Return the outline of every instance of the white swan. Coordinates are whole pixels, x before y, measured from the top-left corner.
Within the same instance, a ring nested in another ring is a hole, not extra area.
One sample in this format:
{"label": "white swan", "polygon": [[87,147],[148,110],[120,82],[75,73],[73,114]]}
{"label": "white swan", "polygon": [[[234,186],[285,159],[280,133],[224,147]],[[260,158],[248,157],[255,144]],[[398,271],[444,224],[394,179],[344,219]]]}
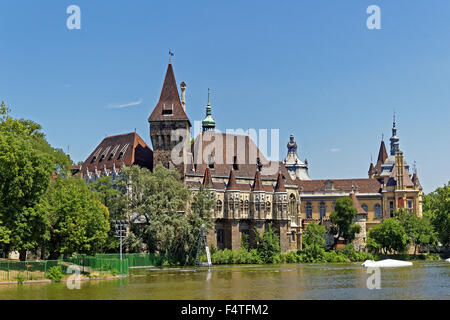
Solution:
{"label": "white swan", "polygon": [[362,265],[365,267],[396,267],[413,266],[412,262],[403,261],[390,259],[389,259],[377,261],[371,260],[366,260]]}

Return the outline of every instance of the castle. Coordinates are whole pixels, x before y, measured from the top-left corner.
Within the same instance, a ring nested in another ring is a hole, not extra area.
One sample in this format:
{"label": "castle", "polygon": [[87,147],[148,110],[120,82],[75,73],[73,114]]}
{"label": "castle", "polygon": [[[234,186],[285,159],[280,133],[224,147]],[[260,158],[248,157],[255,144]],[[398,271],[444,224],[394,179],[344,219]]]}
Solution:
{"label": "castle", "polygon": [[[422,216],[422,189],[416,172],[411,175],[409,167],[400,148],[395,119],[390,140],[390,152],[388,156],[384,140],[380,145],[377,162],[369,165],[368,178],[315,180],[311,179],[308,172],[308,162],[299,160],[298,147],[292,134],[287,145],[287,157],[282,161],[268,161],[249,135],[219,133],[215,128],[209,96],[201,132],[192,140],[190,136],[191,124],[186,111],[186,83],[180,83],[181,99],[176,82],[172,65],[169,61],[159,100],[148,119],[153,150],[135,133],[106,137],[77,170],[88,183],[104,175],[116,178],[122,166],[137,165],[151,169],[158,164],[178,172],[186,186],[195,192],[202,186],[213,191],[216,197],[215,205],[212,211],[216,227],[208,234],[208,241],[219,248],[239,249],[244,234],[248,234],[250,243],[254,241],[254,228],[261,233],[271,224],[279,234],[282,251],[301,249],[301,236],[308,223],[329,223],[329,217],[334,208],[335,201],[341,197],[350,196],[357,211],[355,222],[363,227],[353,243],[358,250],[364,250],[367,230],[389,217],[398,209],[406,209]],[[336,239],[329,239],[331,246]]]}

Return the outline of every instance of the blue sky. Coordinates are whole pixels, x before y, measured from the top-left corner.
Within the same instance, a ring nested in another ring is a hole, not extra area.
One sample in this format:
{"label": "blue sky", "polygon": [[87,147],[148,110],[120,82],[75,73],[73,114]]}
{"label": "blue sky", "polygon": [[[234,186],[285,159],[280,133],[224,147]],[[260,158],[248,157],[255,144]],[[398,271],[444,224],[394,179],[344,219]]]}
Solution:
{"label": "blue sky", "polygon": [[[371,155],[376,159],[382,132],[387,143],[391,133],[392,113],[396,110],[400,147],[411,165],[415,160],[424,190],[429,192],[449,181],[450,137],[450,1],[311,0],[303,1],[115,1],[72,0],[38,1],[8,0],[0,3],[0,97],[12,110],[13,116],[33,119],[42,125],[50,144],[68,151],[75,161],[84,160],[105,136],[129,132],[135,129],[150,144],[148,118],[158,99],[168,60],[169,49],[175,52],[173,63],[177,82],[187,82],[187,111],[191,121],[204,118],[208,86],[212,93],[213,115],[219,129],[233,128],[280,129],[280,155],[284,157],[290,133],[295,134],[301,158],[308,158],[312,179],[366,177]],[[81,30],[68,30],[66,9],[71,3],[81,7]],[[381,30],[368,30],[366,9],[371,3],[381,7]]]}

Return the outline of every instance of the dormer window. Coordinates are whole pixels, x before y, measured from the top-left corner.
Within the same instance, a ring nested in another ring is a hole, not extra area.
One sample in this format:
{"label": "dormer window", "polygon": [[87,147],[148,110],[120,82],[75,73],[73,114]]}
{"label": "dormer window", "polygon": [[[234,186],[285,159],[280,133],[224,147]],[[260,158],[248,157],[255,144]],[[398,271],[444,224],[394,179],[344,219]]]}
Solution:
{"label": "dormer window", "polygon": [[164,104],[163,106],[162,115],[164,115],[169,116],[173,114],[173,102],[171,105],[168,105]]}
{"label": "dormer window", "polygon": [[239,167],[237,161],[237,156],[234,156],[233,159],[233,170],[239,170]]}
{"label": "dormer window", "polygon": [[112,160],[112,159],[114,155],[114,153],[111,153],[108,159],[108,161]]}
{"label": "dormer window", "polygon": [[98,157],[94,156],[91,161],[91,163],[95,162],[97,158]]}
{"label": "dormer window", "polygon": [[119,157],[118,155],[118,159],[122,159],[124,154],[122,153],[124,152],[120,152]]}
{"label": "dormer window", "polygon": [[105,155],[102,155],[99,161],[100,162],[101,162],[105,159]]}

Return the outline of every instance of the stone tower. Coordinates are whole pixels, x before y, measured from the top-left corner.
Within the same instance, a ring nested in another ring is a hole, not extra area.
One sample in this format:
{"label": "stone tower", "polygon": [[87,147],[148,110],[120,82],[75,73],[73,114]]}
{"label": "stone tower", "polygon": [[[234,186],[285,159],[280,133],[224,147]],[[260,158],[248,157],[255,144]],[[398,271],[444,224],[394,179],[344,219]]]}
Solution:
{"label": "stone tower", "polygon": [[[167,168],[176,170],[180,173],[180,178],[183,179],[186,172],[186,167],[188,156],[188,148],[190,144],[190,133],[191,123],[185,112],[184,105],[180,99],[173,70],[172,64],[169,62],[159,100],[153,111],[148,119],[150,126],[150,136],[153,147],[153,166],[160,164]],[[183,81],[182,86],[183,93],[186,87]]]}

